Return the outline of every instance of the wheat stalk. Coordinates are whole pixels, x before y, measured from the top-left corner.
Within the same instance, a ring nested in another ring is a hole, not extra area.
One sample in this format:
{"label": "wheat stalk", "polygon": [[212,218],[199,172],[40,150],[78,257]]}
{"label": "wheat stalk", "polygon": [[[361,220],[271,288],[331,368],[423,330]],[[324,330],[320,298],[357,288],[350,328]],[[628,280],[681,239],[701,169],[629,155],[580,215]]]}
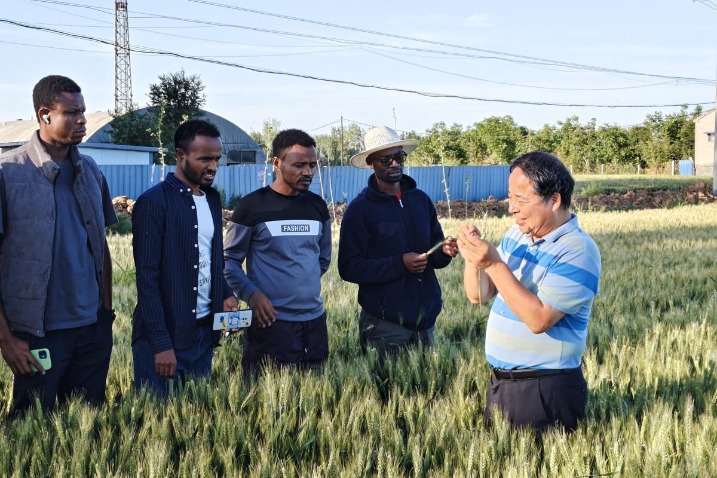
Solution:
{"label": "wheat stalk", "polygon": [[[483,217],[482,227],[480,231],[482,239],[486,237],[486,232],[488,216],[489,210],[486,208],[484,212]],[[481,273],[482,269],[478,267],[478,292],[479,304],[481,308],[483,303],[481,289]]]}

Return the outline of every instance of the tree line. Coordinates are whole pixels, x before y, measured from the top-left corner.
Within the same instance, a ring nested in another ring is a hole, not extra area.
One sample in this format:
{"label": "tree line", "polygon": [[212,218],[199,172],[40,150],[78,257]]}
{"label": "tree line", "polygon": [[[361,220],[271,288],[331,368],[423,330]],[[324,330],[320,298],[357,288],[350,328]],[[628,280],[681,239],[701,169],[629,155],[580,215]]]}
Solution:
{"label": "tree line", "polygon": [[[576,116],[570,116],[563,121],[534,130],[517,124],[511,116],[492,116],[467,127],[455,123],[449,126],[444,122],[438,122],[423,133],[405,131],[404,136],[420,140],[420,145],[411,156],[411,165],[485,165],[508,164],[519,155],[532,150],[541,150],[555,154],[576,173],[584,173],[634,171],[639,168],[660,172],[668,171],[673,161],[694,156],[694,119],[703,112],[699,105],[691,113],[685,104],[678,112],[666,114],[658,111],[647,115],[641,124],[625,127],[612,124],[598,125],[594,118],[584,123]],[[160,75],[158,83],[150,85],[148,108],[115,115],[112,138],[114,143],[168,148],[167,156],[157,159],[171,165],[174,161],[173,132],[182,121],[201,116],[206,97],[203,92],[205,88],[198,74],[189,76],[182,71]],[[333,126],[329,133],[314,135],[321,159],[331,165],[347,165],[350,157],[362,150],[364,129],[351,121],[342,127]],[[281,128],[281,120],[270,118],[265,120],[261,131],[249,131],[250,135],[269,156],[272,139]]]}
{"label": "tree line", "polygon": [[[403,136],[420,140],[420,146],[411,154],[411,164],[420,166],[437,165],[451,166],[462,165],[485,165],[508,164],[525,152],[539,150],[550,152],[556,155],[576,173],[588,173],[634,171],[638,168],[661,172],[669,171],[672,161],[694,157],[694,119],[702,113],[700,105],[690,112],[684,105],[679,112],[666,114],[658,111],[647,115],[641,124],[626,127],[608,124],[597,125],[595,118],[582,124],[577,116],[571,116],[553,125],[547,124],[537,131],[517,124],[511,116],[489,117],[468,127],[457,124],[449,126],[443,122],[436,123],[423,133],[407,132]],[[357,123],[350,123],[342,129],[332,126],[330,133],[314,135],[321,158],[331,165],[347,165],[350,157],[362,150],[364,130]],[[251,137],[270,154],[271,139],[281,127],[281,122],[273,117],[265,121],[261,132],[251,131]]]}
{"label": "tree line", "polygon": [[511,116],[489,117],[466,128],[457,123],[449,127],[443,122],[437,123],[422,135],[412,132],[407,135],[422,141],[412,156],[413,164],[476,165],[507,164],[523,153],[534,150],[552,152],[577,173],[594,173],[605,167],[614,171],[633,170],[638,167],[664,172],[672,161],[694,157],[694,119],[702,113],[700,105],[691,112],[684,105],[679,112],[667,114],[656,112],[647,115],[642,124],[625,127],[608,124],[598,126],[594,118],[583,124],[576,115],[552,125],[547,124],[538,130],[533,130],[517,124]]}

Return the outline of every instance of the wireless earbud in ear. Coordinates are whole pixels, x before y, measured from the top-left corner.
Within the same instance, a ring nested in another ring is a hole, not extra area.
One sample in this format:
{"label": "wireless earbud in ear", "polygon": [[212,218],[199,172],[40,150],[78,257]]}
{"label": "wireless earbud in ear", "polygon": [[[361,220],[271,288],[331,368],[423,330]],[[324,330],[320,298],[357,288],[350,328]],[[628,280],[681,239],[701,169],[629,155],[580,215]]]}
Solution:
{"label": "wireless earbud in ear", "polygon": [[50,121],[49,114],[44,114],[46,115],[42,115],[42,118],[46,124],[50,124]]}

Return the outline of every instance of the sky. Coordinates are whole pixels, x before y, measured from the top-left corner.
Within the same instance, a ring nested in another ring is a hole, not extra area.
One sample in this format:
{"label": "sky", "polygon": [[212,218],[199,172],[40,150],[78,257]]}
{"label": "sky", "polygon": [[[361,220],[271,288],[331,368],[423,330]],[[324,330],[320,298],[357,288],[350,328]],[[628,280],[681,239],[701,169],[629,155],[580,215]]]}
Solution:
{"label": "sky", "polygon": [[[517,124],[534,129],[577,115],[583,124],[594,117],[598,124],[640,124],[648,113],[680,111],[678,105],[704,103],[704,110],[714,106],[717,69],[717,0],[608,0],[585,2],[572,0],[454,1],[436,2],[363,0],[359,2],[224,0],[128,0],[131,52],[133,102],[146,107],[149,87],[160,75],[179,71],[199,75],[206,88],[206,109],[233,122],[246,131],[260,131],[265,120],[276,118],[283,128],[296,127],[314,134],[328,133],[331,127],[356,122],[363,128],[379,125],[423,133],[439,122],[467,127],[488,117],[510,115]],[[32,117],[31,87],[42,77],[51,73],[69,76],[81,85],[88,112],[114,109],[114,0],[0,0],[0,122]]]}

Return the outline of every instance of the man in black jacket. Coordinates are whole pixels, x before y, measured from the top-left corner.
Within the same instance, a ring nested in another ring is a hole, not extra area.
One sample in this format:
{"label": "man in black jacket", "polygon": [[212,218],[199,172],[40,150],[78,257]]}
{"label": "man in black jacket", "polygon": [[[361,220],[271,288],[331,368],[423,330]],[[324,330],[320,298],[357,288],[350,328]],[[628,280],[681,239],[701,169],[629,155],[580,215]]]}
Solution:
{"label": "man in black jacket", "polygon": [[434,270],[446,267],[457,253],[456,240],[450,236],[445,238],[434,207],[429,197],[416,187],[416,182],[402,171],[407,154],[416,148],[418,140],[402,140],[394,130],[384,126],[366,132],[363,151],[352,157],[353,166],[374,169],[366,188],[351,202],[343,216],[340,235],[338,265],[340,275],[344,280],[359,284],[358,301],[362,308],[359,320],[359,333],[362,348],[375,347],[380,358],[413,343],[421,343],[425,346],[432,346],[435,320],[442,308],[441,290]]}

